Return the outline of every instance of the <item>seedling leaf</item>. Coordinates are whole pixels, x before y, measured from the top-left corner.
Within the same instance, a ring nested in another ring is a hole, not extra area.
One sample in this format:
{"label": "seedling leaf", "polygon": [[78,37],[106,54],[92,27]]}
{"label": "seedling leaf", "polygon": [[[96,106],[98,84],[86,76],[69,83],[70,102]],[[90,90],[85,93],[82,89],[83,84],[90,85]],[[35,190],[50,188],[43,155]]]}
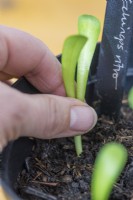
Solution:
{"label": "seedling leaf", "polygon": [[128,98],[129,105],[133,110],[133,87],[132,87],[129,93]]}
{"label": "seedling leaf", "polygon": [[76,97],[75,90],[75,73],[77,61],[81,50],[85,44],[87,40],[88,39],[84,36],[78,35],[72,35],[74,36],[70,36],[65,40],[62,53],[62,70],[64,83],[67,95],[69,97],[75,98]]}
{"label": "seedling leaf", "polygon": [[97,157],[94,165],[94,169],[92,177],[92,189],[91,187],[92,200],[108,200],[110,194],[114,184],[117,180],[121,173],[126,163],[127,159],[127,152],[124,146],[123,145],[112,142],[103,146],[99,153]]}
{"label": "seedling leaf", "polygon": [[80,54],[78,62],[77,81],[77,98],[83,101],[84,101],[86,88],[88,77],[88,75],[93,56],[95,50],[99,35],[100,31],[100,24],[99,20],[95,17],[90,15],[81,15],[79,18],[78,22],[78,26],[79,34],[83,35],[89,38],[89,40],[87,41]]}

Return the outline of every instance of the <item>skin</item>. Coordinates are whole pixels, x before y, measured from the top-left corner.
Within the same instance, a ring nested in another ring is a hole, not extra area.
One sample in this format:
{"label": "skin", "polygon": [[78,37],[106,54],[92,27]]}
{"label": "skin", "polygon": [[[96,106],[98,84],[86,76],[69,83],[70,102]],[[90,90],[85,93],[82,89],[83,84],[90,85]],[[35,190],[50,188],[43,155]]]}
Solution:
{"label": "skin", "polygon": [[[0,26],[0,106],[1,104],[0,113],[0,150],[2,151],[3,147],[10,141],[23,136],[30,136],[45,139],[64,137],[69,137],[84,133],[93,128],[96,123],[97,119],[95,111],[85,103],[75,99],[65,97],[65,91],[62,76],[61,65],[45,44],[38,39],[24,32],[11,28],[3,26]],[[22,76],[25,76],[28,81],[43,93],[39,95],[30,95],[24,94],[12,88],[5,83],[10,79],[15,77],[18,78]]]}

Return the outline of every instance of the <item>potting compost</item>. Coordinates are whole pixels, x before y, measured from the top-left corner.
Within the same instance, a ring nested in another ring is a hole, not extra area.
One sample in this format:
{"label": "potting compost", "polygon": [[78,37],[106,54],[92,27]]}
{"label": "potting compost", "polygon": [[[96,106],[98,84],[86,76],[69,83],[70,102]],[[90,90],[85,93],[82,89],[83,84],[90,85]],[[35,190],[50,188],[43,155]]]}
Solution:
{"label": "potting compost", "polygon": [[[91,74],[93,81],[93,75],[97,75],[94,79],[95,83],[95,90],[94,92],[98,98],[96,98],[98,105],[98,113],[108,115],[99,117],[96,127],[91,131],[83,136],[83,154],[79,157],[76,156],[73,138],[69,138],[49,140],[41,140],[35,139],[35,143],[33,147],[31,156],[26,158],[23,170],[19,174],[15,185],[15,189],[19,197],[25,200],[90,200],[91,198],[90,190],[91,186],[91,179],[95,158],[101,147],[108,142],[115,141],[122,144],[127,148],[128,154],[128,160],[125,168],[114,187],[109,200],[133,200],[133,111],[128,107],[127,97],[122,101],[124,90],[127,94],[133,83],[133,32],[133,1],[131,0],[109,0],[107,4],[104,27],[102,40],[100,44],[100,54],[99,49],[94,57],[92,71],[98,71]],[[13,86],[17,88],[21,91],[28,93],[38,93],[38,91],[30,85],[25,80]],[[91,83],[87,93],[91,103],[94,102],[92,97],[94,87]],[[106,116],[111,116],[116,119],[118,118],[117,123]],[[9,155],[9,148],[6,155]],[[120,116],[118,119],[119,113],[120,109]],[[127,81],[125,85],[125,80]]]}
{"label": "potting compost", "polygon": [[123,105],[121,109],[120,117],[119,121],[115,123],[106,117],[100,117],[96,126],[93,130],[83,136],[83,147],[84,151],[81,157],[77,157],[75,151],[73,142],[73,138],[69,138],[49,140],[35,140],[35,144],[32,153],[31,157],[27,157],[25,161],[25,168],[21,172],[18,177],[16,185],[16,189],[18,194],[22,199],[29,200],[39,200],[43,199],[52,200],[90,200],[90,195],[91,179],[93,167],[94,162],[97,154],[101,146],[110,141],[115,141],[123,144],[127,149],[129,157],[125,168],[121,176],[117,182],[114,186],[110,199],[111,200],[133,200],[133,111],[129,108],[127,103],[127,99],[123,99]]}

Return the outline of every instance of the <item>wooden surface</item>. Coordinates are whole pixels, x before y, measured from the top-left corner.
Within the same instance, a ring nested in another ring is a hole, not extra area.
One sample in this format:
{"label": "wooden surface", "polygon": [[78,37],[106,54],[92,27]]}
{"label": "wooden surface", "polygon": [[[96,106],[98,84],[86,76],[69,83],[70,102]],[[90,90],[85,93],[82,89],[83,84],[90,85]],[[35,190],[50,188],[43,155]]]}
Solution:
{"label": "wooden surface", "polygon": [[[21,29],[34,35],[44,41],[51,50],[56,55],[60,53],[62,49],[63,41],[68,35],[77,33],[77,20],[79,15],[84,14],[89,14],[94,15],[100,19],[102,27],[103,27],[104,16],[105,12],[106,0],[51,0],[53,1],[47,0],[0,0],[0,24],[1,24]],[[2,188],[0,188],[0,200],[8,200],[7,199],[2,191]],[[99,39],[100,41],[101,35]]]}
{"label": "wooden surface", "polygon": [[0,187],[0,200],[12,200],[6,195],[5,194],[1,186]]}
{"label": "wooden surface", "polygon": [[60,53],[62,49],[63,41],[68,35],[77,33],[77,20],[79,15],[84,14],[91,14],[97,16],[100,20],[103,26],[103,22],[105,10],[106,0],[51,0],[53,1],[47,0],[0,0],[0,1],[4,1],[9,2],[11,6],[5,6],[5,8],[1,6],[0,17],[0,24],[4,24],[9,26],[18,28],[26,31],[38,37],[45,42],[50,49],[56,54]]}

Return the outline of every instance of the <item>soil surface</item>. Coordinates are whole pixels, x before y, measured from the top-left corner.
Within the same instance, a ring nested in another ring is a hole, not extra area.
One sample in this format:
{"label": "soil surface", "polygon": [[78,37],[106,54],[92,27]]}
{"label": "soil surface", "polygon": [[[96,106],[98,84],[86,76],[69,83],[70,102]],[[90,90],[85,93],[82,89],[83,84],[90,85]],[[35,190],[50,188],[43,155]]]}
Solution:
{"label": "soil surface", "polygon": [[48,141],[36,140],[36,144],[33,150],[32,157],[28,157],[25,162],[25,168],[18,177],[18,181],[16,186],[18,193],[23,199],[32,200],[43,200],[41,199],[50,200],[90,200],[90,188],[92,171],[95,158],[101,146],[108,142],[112,141],[116,141],[121,143],[127,148],[129,156],[128,161],[125,168],[118,181],[114,186],[110,199],[111,200],[133,200],[133,111],[131,111],[127,105],[127,101],[123,99],[123,106],[121,110],[121,116],[119,122],[116,124],[103,116],[104,117],[99,118],[98,122],[95,128],[90,132],[82,137],[83,139],[83,147],[84,151],[80,158],[76,156],[73,142],[73,138],[69,138],[52,140]]}

